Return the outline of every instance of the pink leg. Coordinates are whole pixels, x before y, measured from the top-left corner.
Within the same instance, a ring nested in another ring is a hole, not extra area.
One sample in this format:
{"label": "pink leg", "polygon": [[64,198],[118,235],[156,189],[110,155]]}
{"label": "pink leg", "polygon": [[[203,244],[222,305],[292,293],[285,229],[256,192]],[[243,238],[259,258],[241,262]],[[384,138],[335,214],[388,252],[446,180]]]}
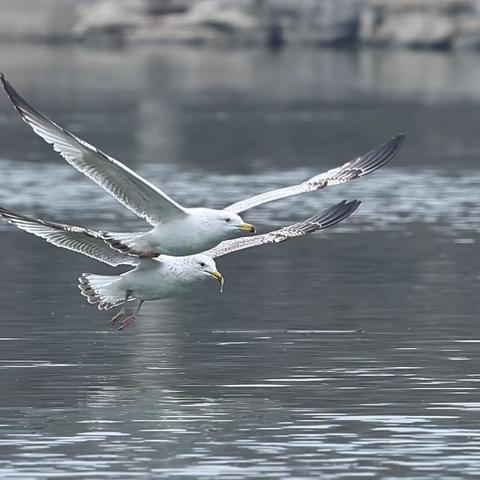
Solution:
{"label": "pink leg", "polygon": [[124,319],[121,323],[118,329],[119,331],[126,329],[136,318],[136,316],[134,315],[130,315]]}
{"label": "pink leg", "polygon": [[126,311],[124,307],[122,307],[122,308],[111,320],[111,325],[115,325],[116,322],[123,319],[126,313]]}
{"label": "pink leg", "polygon": [[119,330],[121,331],[127,328],[134,321],[135,321],[137,315],[143,303],[143,299],[142,301],[139,301],[139,303],[134,313],[123,319],[118,329]]}
{"label": "pink leg", "polygon": [[125,296],[124,302],[119,312],[113,317],[111,321],[111,325],[115,325],[116,322],[123,319],[127,312],[127,306],[128,300],[131,294],[131,291],[127,290]]}
{"label": "pink leg", "polygon": [[148,250],[148,251],[140,253],[140,258],[154,258],[159,256],[159,254],[152,250]]}

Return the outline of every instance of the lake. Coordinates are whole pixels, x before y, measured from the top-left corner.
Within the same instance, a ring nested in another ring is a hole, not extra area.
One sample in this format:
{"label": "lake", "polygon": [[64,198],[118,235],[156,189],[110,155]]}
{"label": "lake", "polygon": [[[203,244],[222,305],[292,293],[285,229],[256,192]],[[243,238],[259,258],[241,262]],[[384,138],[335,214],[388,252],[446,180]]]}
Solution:
{"label": "lake", "polygon": [[[368,478],[459,479],[480,477],[479,241],[480,63],[475,53],[291,49],[274,53],[262,50],[217,50],[151,46],[128,50],[22,45],[0,46],[1,69],[24,96],[53,120],[142,173],[184,205],[218,207],[265,190],[297,182],[345,162],[403,131],[409,136],[402,152],[388,167],[354,183],[262,206],[244,215],[261,232],[303,219],[341,200],[359,198],[364,202],[354,215],[336,228],[285,244],[249,250],[220,259],[218,265],[226,280],[224,295],[212,280],[183,298],[146,304],[136,322],[123,333],[110,328],[110,312],[99,312],[79,295],[76,278],[83,272],[113,273],[115,269],[55,247],[1,222],[0,476],[7,479],[106,478],[242,479],[246,478],[333,479]],[[70,166],[22,123],[3,93],[0,97],[0,205],[21,213],[100,229],[145,229],[145,225]]]}

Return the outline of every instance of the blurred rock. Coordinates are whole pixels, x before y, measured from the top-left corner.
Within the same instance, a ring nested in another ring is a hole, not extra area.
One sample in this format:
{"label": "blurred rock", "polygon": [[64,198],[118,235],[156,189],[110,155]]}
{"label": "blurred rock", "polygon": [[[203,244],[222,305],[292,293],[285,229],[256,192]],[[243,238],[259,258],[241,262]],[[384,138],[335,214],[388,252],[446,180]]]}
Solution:
{"label": "blurred rock", "polygon": [[358,23],[358,6],[366,0],[173,0],[167,2],[159,0],[97,0],[94,4],[83,10],[75,31],[80,38],[87,39],[95,38],[100,34],[115,35],[127,42],[154,42],[208,44],[268,44],[273,46],[288,43],[336,44],[355,41]]}
{"label": "blurred rock", "polygon": [[370,0],[362,7],[360,18],[359,40],[364,43],[383,46],[388,46],[422,48],[443,48],[474,46],[480,45],[480,18],[478,14],[479,0]]}
{"label": "blurred rock", "polygon": [[335,45],[355,42],[357,38],[359,5],[363,4],[365,0],[298,0],[294,2],[287,0],[265,0],[262,4],[263,11],[260,15],[267,30],[273,26],[280,32],[285,43],[295,43],[325,45]]}
{"label": "blurred rock", "polygon": [[81,39],[90,43],[101,43],[105,42],[110,43],[123,42],[128,32],[133,31],[141,27],[147,18],[145,7],[145,2],[142,0],[124,0],[120,1],[112,0],[105,0],[101,1],[97,1],[90,5],[82,6],[78,8],[79,19],[73,31],[76,38]]}
{"label": "blurred rock", "polygon": [[267,45],[275,47],[287,44],[332,45],[359,44],[389,47],[424,48],[480,48],[480,0],[14,0],[0,0],[0,38],[28,40],[79,40],[95,44],[150,43],[185,43],[199,45]]}
{"label": "blurred rock", "polygon": [[480,49],[480,16],[467,16],[458,20],[458,25],[456,34],[453,40],[452,47],[456,49]]}
{"label": "blurred rock", "polygon": [[135,43],[142,42],[186,43],[201,44],[226,44],[230,45],[262,43],[264,39],[264,32],[260,19],[256,16],[251,8],[252,1],[240,1],[234,2],[222,0],[207,0],[197,2],[184,12],[172,14],[163,14],[153,18],[149,18],[137,29],[128,36],[128,40]]}

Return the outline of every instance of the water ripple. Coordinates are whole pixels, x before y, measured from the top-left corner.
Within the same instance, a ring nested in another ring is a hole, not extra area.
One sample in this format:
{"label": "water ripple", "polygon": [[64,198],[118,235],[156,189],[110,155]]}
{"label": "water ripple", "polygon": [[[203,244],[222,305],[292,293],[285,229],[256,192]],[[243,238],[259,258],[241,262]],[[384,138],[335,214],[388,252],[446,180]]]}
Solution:
{"label": "water ripple", "polygon": [[[362,207],[349,222],[339,226],[339,230],[348,231],[352,228],[373,229],[397,229],[409,223],[418,222],[432,225],[449,226],[449,230],[453,232],[477,228],[480,214],[480,205],[474,201],[480,180],[480,174],[476,171],[456,172],[455,176],[429,169],[404,169],[396,167],[377,173],[371,177],[320,192],[307,194],[262,206],[248,213],[248,217],[257,222],[276,226],[305,216],[305,212],[313,212],[346,198],[359,198],[363,200]],[[22,162],[0,159],[0,169],[4,172],[0,181],[0,201],[3,206],[28,214],[34,214],[59,221],[74,217],[96,226],[126,228],[134,224],[133,217],[98,187],[63,163],[43,163],[41,169],[35,168],[31,162]],[[268,190],[299,182],[319,173],[312,169],[298,169],[287,171],[268,171],[253,175],[224,174],[185,172],[172,165],[144,164],[141,169],[142,174],[186,205],[220,207],[237,200]],[[462,238],[462,243],[474,243],[476,239]],[[55,188],[51,188],[52,177],[55,181]]]}

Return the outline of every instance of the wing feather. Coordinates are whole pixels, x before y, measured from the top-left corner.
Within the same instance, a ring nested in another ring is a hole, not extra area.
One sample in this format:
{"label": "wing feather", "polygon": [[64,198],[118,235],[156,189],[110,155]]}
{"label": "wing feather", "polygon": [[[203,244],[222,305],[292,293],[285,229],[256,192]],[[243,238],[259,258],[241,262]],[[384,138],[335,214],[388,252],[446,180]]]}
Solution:
{"label": "wing feather", "polygon": [[387,142],[365,154],[358,157],[340,166],[313,177],[306,181],[299,184],[263,193],[235,203],[224,209],[238,214],[254,207],[284,198],[325,188],[329,186],[341,184],[361,177],[367,175],[380,168],[394,158],[401,148],[406,138],[404,134],[398,134]]}
{"label": "wing feather", "polygon": [[77,137],[53,122],[29,104],[14,88],[6,79],[4,75],[0,72],[0,79],[4,88],[17,111],[34,132],[48,143],[53,145],[53,149],[57,152],[71,165],[100,186],[127,208],[153,225],[171,220],[187,214],[184,208],[155,186],[120,162],[107,155],[95,147]]}
{"label": "wing feather", "polygon": [[10,223],[27,232],[37,236],[56,246],[80,253],[112,266],[124,265],[137,265],[139,262],[139,258],[135,256],[122,253],[111,248],[102,239],[99,232],[81,227],[68,225],[45,221],[20,215],[0,207],[0,215]]}
{"label": "wing feather", "polygon": [[328,228],[342,221],[352,214],[357,209],[361,203],[358,199],[351,201],[343,201],[337,204],[321,213],[311,217],[306,220],[297,223],[265,234],[251,237],[244,237],[236,239],[224,241],[212,249],[203,253],[214,258],[220,257],[237,251],[262,245],[280,243],[291,239],[309,234],[319,230]]}

